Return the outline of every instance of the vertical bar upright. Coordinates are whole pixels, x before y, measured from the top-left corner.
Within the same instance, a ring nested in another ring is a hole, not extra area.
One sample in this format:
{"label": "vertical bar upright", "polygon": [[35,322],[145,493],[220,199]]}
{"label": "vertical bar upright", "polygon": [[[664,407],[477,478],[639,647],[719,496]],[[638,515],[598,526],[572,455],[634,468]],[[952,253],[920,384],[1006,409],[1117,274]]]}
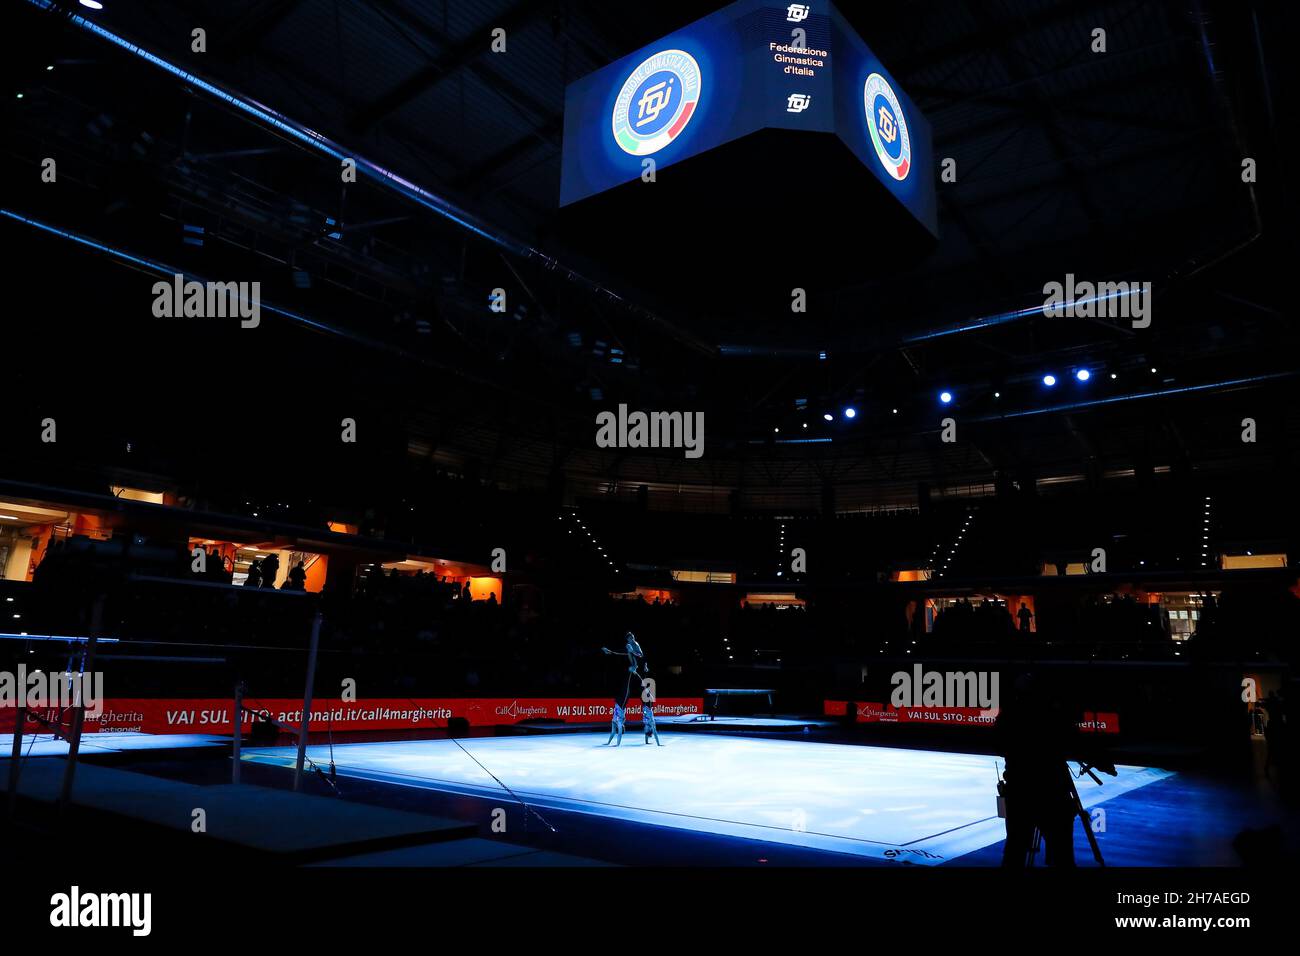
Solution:
{"label": "vertical bar upright", "polygon": [[313,620],[308,654],[306,682],[302,718],[300,722],[298,746],[293,787],[295,792],[300,792],[303,773],[313,695],[314,678],[322,616],[318,609]]}
{"label": "vertical bar upright", "polygon": [[14,734],[11,751],[11,755],[8,779],[8,813],[12,818],[16,809],[21,763],[23,731],[25,726],[27,711],[25,705],[26,695],[21,694],[15,715]]}
{"label": "vertical bar upright", "polygon": [[242,680],[236,683],[234,694],[234,710],[232,720],[232,785],[240,784],[241,760],[241,736],[244,690],[244,684]]}
{"label": "vertical bar upright", "polygon": [[77,697],[73,713],[73,724],[69,739],[69,751],[63,777],[59,803],[59,811],[65,811],[70,801],[75,777],[85,714],[84,686],[86,681],[86,675],[90,673],[92,682],[95,662],[96,641],[102,627],[105,598],[104,594],[98,594],[92,606],[91,619],[85,654],[81,671],[81,678],[77,685]]}

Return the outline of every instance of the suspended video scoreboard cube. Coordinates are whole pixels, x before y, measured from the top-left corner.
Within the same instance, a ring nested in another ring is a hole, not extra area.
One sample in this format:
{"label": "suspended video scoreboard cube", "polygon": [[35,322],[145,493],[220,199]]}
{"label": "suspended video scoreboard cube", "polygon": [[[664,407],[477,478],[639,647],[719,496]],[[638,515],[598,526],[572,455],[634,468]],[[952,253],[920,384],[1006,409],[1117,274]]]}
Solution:
{"label": "suspended video scoreboard cube", "polygon": [[[569,85],[566,95],[561,191],[562,223],[568,241],[606,259],[624,252],[619,265],[643,275],[666,255],[678,267],[708,263],[702,274],[734,266],[751,275],[772,263],[780,269],[811,265],[838,277],[862,277],[913,261],[933,247],[937,232],[934,158],[928,121],[838,10],[826,0],[790,4],[740,0]],[[646,182],[648,161],[653,161],[654,182]]]}

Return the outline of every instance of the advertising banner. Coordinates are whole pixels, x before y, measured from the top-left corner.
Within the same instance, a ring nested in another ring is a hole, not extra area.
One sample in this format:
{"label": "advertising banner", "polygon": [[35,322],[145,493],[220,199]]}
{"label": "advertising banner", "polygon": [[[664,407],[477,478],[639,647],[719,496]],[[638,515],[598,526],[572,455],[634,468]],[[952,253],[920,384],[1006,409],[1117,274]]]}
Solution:
{"label": "advertising banner", "polygon": [[[611,717],[611,702],[606,698],[394,698],[349,702],[317,700],[312,707],[311,730],[356,731],[446,728],[452,718],[465,718],[471,726],[512,725],[529,719],[580,723],[607,722]],[[104,701],[100,715],[87,714],[84,732],[136,732],[160,734],[197,733],[230,733],[233,703],[230,699],[112,699]],[[278,721],[296,726],[302,719],[302,699],[262,699],[246,697],[245,705]],[[703,713],[703,698],[658,698],[654,711],[657,716],[677,716]],[[14,709],[0,707],[0,733],[13,733]],[[641,721],[641,701],[630,700],[626,717],[631,724]],[[68,720],[55,711],[39,714],[54,725],[66,725]],[[25,733],[43,732],[39,724],[29,721]],[[246,713],[242,722],[245,732],[251,727],[252,719]]]}
{"label": "advertising banner", "polygon": [[[853,712],[856,723],[910,723],[931,725],[993,727],[996,722],[996,713],[979,708],[930,706],[896,708],[892,705],[874,702],[854,702],[827,700],[823,702],[826,716],[846,717]],[[1089,711],[1082,714],[1077,726],[1080,732],[1089,733],[1116,734],[1120,731],[1118,713]]]}

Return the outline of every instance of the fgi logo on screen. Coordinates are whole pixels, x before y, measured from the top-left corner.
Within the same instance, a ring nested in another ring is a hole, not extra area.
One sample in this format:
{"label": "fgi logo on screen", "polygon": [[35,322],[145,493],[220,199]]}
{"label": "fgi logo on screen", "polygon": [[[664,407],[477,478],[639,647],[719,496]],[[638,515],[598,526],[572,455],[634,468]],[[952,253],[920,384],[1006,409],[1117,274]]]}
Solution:
{"label": "fgi logo on screen", "polygon": [[674,49],[659,52],[644,60],[624,82],[614,107],[612,128],[616,142],[623,151],[632,155],[641,156],[652,154],[673,142],[689,123],[701,95],[701,73],[697,62],[689,53]]}
{"label": "fgi logo on screen", "polygon": [[910,169],[911,159],[911,148],[906,119],[897,96],[883,76],[873,72],[866,80],[864,88],[864,103],[868,128],[877,155],[881,163],[893,178],[900,181],[905,179]]}

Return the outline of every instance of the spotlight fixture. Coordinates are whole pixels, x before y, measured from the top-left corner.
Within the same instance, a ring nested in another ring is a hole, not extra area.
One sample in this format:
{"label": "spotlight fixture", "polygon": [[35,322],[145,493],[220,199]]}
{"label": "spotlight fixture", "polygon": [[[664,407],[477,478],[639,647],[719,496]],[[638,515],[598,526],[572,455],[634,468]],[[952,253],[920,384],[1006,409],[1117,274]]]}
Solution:
{"label": "spotlight fixture", "polygon": [[856,409],[852,407],[846,407],[843,412],[844,417],[848,419],[854,419],[856,416]]}
{"label": "spotlight fixture", "polygon": [[948,391],[942,391],[939,396],[940,401],[944,404],[950,404],[953,398],[952,393]]}
{"label": "spotlight fixture", "polygon": [[1042,381],[1045,386],[1050,387],[1055,386],[1057,380],[1055,376],[1049,373],[1049,374],[1044,375]]}
{"label": "spotlight fixture", "polygon": [[829,422],[833,421],[833,415],[830,412],[824,413],[823,417],[825,421]]}
{"label": "spotlight fixture", "polygon": [[103,3],[98,0],[79,0],[81,5],[89,9],[98,11],[103,9]]}
{"label": "spotlight fixture", "polygon": [[1076,371],[1075,376],[1078,381],[1085,382],[1091,378],[1091,374],[1089,370],[1085,368],[1081,368]]}

